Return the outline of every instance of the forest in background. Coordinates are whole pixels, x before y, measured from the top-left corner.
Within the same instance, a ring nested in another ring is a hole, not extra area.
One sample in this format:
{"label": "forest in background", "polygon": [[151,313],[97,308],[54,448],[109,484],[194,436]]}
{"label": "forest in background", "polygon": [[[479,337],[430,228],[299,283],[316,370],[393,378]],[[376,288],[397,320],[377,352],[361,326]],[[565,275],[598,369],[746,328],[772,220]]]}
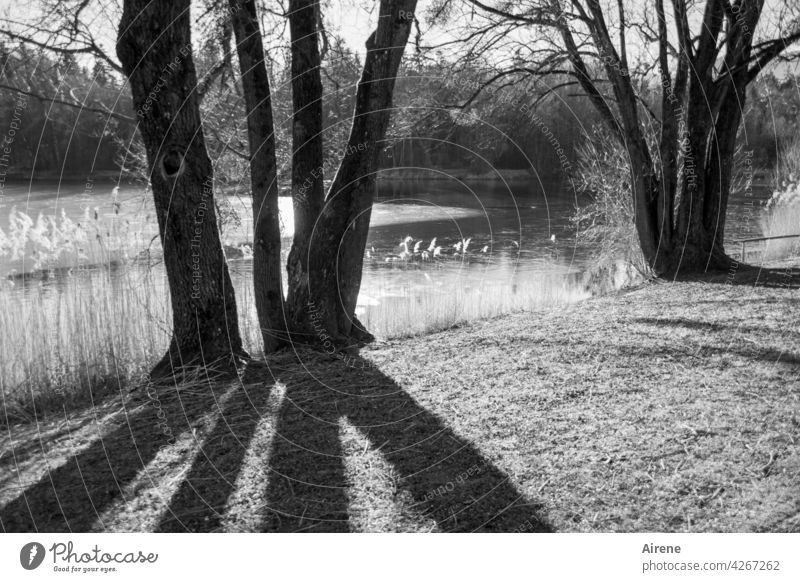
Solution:
{"label": "forest in background", "polygon": [[[554,135],[568,158],[573,160],[599,120],[589,101],[569,87],[561,87],[557,76],[544,80],[522,77],[511,83],[496,84],[477,92],[492,76],[491,67],[472,64],[467,68],[438,54],[410,53],[396,88],[394,113],[381,166],[387,168],[402,166],[442,169],[462,169],[484,174],[493,168],[528,170],[532,164],[539,174],[560,173],[561,164],[551,141]],[[24,119],[14,137],[16,144],[6,161],[6,179],[53,178],[81,180],[105,174],[132,180],[144,178],[144,156],[140,139],[135,131],[135,114],[122,77],[99,59],[88,65],[67,54],[56,59],[44,49],[7,43],[0,45],[0,127],[9,128],[22,102]],[[219,182],[247,183],[247,137],[241,81],[231,66],[229,40],[224,35],[201,46],[196,58],[203,96],[202,105],[206,135]],[[742,134],[759,167],[772,167],[780,150],[796,135],[800,105],[800,75],[764,73],[749,87]],[[333,165],[343,150],[361,65],[359,56],[339,37],[331,36],[322,77],[325,88],[324,123],[325,154]],[[271,65],[279,165],[287,168],[291,154],[291,87],[288,67],[273,61]],[[519,108],[535,114],[539,131],[519,122]],[[651,109],[658,111],[657,85],[653,85]]]}

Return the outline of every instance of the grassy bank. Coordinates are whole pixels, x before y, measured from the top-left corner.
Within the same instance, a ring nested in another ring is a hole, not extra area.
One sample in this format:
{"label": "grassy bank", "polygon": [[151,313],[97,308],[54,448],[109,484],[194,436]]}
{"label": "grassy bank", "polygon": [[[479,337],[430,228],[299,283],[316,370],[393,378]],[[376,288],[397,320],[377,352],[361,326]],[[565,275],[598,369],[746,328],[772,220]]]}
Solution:
{"label": "grassy bank", "polygon": [[791,268],[766,275],[741,267],[708,281],[653,284],[545,312],[517,313],[416,338],[383,342],[351,360],[308,352],[281,355],[244,373],[241,383],[126,395],[45,423],[12,426],[2,438],[0,516],[5,530],[38,530],[302,531],[800,531],[800,304],[796,301],[800,272]]}

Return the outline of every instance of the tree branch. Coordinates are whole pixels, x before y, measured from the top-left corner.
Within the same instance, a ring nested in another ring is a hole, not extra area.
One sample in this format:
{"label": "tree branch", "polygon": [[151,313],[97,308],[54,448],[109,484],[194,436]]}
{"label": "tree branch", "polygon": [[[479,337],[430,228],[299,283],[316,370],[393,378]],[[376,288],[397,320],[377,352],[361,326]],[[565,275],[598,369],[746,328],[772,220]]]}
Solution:
{"label": "tree branch", "polygon": [[99,114],[134,123],[136,123],[137,119],[113,111],[107,108],[101,103],[95,101],[94,103],[100,105],[101,108],[86,106],[80,103],[75,103],[56,98],[56,97],[45,96],[8,85],[0,84],[0,89],[8,90],[26,95],[34,98],[40,101],[48,103],[55,103],[64,105],[84,111]]}

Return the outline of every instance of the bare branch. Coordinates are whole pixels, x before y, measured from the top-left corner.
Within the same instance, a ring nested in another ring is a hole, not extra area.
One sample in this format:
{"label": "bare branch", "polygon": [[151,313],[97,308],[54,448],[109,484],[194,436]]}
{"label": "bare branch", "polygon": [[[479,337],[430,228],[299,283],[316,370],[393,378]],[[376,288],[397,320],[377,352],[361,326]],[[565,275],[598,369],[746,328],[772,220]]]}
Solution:
{"label": "bare branch", "polygon": [[92,113],[94,113],[130,122],[135,123],[136,119],[111,110],[107,108],[100,102],[93,102],[94,105],[99,105],[100,107],[87,106],[78,102],[71,102],[54,97],[43,95],[5,84],[0,84],[0,89],[7,90],[26,95],[46,103],[56,103]]}

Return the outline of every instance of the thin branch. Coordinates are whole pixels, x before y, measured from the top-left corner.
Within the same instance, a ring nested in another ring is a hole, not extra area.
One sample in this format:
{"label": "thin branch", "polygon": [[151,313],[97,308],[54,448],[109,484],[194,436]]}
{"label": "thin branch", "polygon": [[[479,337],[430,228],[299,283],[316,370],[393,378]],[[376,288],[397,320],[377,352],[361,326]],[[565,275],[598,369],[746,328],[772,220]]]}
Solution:
{"label": "thin branch", "polygon": [[29,96],[46,103],[56,103],[92,113],[95,113],[134,123],[136,123],[136,119],[113,111],[107,108],[102,103],[94,101],[93,103],[101,106],[101,108],[86,106],[82,104],[66,101],[55,97],[45,96],[8,85],[0,84],[0,89],[9,90]]}

